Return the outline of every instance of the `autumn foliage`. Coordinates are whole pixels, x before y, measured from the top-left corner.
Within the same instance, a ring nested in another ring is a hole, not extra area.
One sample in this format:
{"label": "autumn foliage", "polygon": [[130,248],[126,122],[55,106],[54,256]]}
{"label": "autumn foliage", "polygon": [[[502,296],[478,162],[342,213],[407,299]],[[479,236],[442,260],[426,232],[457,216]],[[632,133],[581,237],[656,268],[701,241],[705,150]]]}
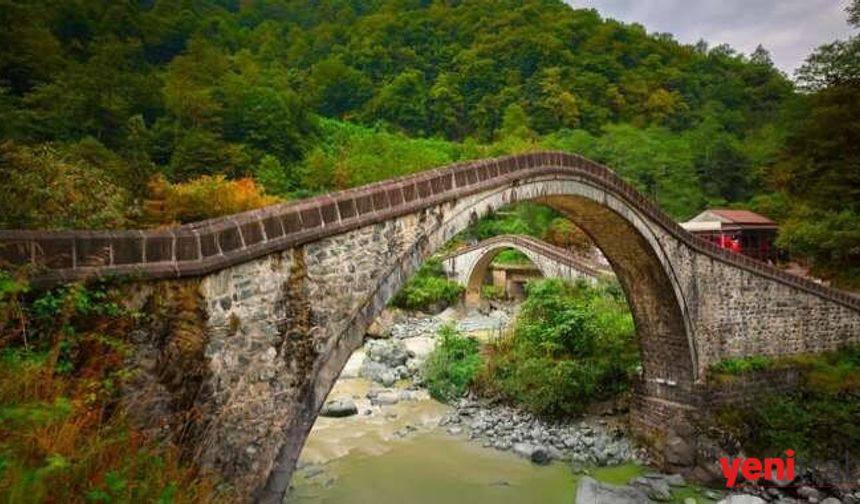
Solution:
{"label": "autumn foliage", "polygon": [[21,279],[0,271],[0,311],[15,321],[3,330],[9,338],[0,339],[0,502],[24,502],[70,503],[97,502],[137,502],[188,503],[217,501],[215,482],[183,458],[178,447],[170,441],[141,430],[128,418],[122,392],[125,383],[135,376],[128,363],[133,350],[127,336],[141,320],[140,314],[126,309],[121,303],[121,296],[100,287],[88,288],[78,284],[62,287],[36,297],[26,296],[27,284]]}
{"label": "autumn foliage", "polygon": [[277,203],[280,199],[274,196],[266,195],[262,186],[249,177],[236,180],[227,180],[224,175],[202,176],[183,183],[172,184],[160,175],[153,178],[148,185],[149,197],[144,206],[144,221],[154,227],[193,222],[224,215],[228,215]]}

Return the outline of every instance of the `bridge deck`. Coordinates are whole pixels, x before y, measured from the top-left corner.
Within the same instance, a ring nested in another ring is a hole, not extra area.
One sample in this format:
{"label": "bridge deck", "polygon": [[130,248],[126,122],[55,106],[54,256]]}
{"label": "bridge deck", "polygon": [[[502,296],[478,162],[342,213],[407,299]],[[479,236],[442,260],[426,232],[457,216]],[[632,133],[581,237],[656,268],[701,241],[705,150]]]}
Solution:
{"label": "bridge deck", "polygon": [[748,257],[731,253],[688,233],[652,202],[608,168],[577,155],[560,152],[537,152],[494,159],[466,162],[287,204],[283,204],[181,226],[168,230],[98,231],[44,231],[0,230],[0,264],[31,267],[33,285],[46,286],[72,280],[118,275],[130,275],[143,279],[167,278],[202,275],[275,252],[485,191],[514,184],[526,178],[571,176],[580,178],[613,193],[692,249],[714,259],[859,310],[860,299],[782,271]]}

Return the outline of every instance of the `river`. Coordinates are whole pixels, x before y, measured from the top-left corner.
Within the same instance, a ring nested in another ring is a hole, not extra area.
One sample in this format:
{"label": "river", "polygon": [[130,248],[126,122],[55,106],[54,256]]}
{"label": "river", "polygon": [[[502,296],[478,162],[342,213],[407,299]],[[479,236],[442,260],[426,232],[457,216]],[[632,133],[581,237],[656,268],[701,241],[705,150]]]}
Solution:
{"label": "river", "polygon": [[[526,503],[573,503],[576,477],[568,464],[557,462],[541,467],[511,453],[483,447],[463,436],[452,436],[437,424],[452,408],[427,397],[382,407],[368,415],[363,413],[372,408],[363,398],[373,385],[363,378],[339,380],[330,396],[353,396],[359,404],[360,414],[346,418],[318,418],[302,453],[288,503],[342,504],[467,503],[521,504]],[[644,470],[639,466],[627,464],[622,466],[595,469],[592,474],[602,480],[622,483]]]}
{"label": "river", "polygon": [[[355,403],[359,414],[342,418],[318,417],[303,450],[286,503],[343,504],[517,503],[573,503],[577,478],[568,461],[538,465],[510,451],[494,449],[468,437],[468,429],[439,426],[456,411],[453,407],[436,401],[409,380],[402,380],[382,390],[402,397],[396,404],[372,403],[373,390],[380,390],[380,384],[358,376],[358,368],[366,357],[363,349],[355,354],[329,395],[329,399],[347,398]],[[424,320],[396,324],[393,331],[409,348],[426,350],[428,337],[435,331],[435,321]],[[623,483],[645,471],[644,466],[626,463],[614,467],[586,468],[591,475],[606,482]],[[456,321],[461,329],[484,336],[498,330],[508,322],[508,317],[472,317]]]}

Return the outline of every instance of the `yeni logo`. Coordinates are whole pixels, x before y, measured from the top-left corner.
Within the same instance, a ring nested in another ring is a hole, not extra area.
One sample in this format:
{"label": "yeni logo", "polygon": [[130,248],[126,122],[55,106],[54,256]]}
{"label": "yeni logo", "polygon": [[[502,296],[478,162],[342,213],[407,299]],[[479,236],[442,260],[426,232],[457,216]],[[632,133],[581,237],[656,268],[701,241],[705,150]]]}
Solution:
{"label": "yeni logo", "polygon": [[762,478],[772,481],[776,480],[787,481],[793,480],[795,471],[794,462],[794,451],[790,449],[786,451],[786,460],[778,458],[765,458],[763,462],[760,458],[735,458],[730,461],[724,457],[719,460],[723,474],[726,479],[726,485],[729,489],[734,487],[739,473],[748,481],[756,481]]}

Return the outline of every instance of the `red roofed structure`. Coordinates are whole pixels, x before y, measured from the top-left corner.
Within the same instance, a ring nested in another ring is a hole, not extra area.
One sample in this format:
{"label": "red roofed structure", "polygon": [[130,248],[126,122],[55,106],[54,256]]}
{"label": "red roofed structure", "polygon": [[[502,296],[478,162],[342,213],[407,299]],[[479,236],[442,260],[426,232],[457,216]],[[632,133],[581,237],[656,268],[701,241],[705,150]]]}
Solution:
{"label": "red roofed structure", "polygon": [[766,217],[747,210],[725,209],[708,209],[686,222],[681,223],[682,227],[701,238],[714,243],[723,248],[764,261],[771,261],[777,259],[777,253],[773,246],[778,227],[777,223]]}

